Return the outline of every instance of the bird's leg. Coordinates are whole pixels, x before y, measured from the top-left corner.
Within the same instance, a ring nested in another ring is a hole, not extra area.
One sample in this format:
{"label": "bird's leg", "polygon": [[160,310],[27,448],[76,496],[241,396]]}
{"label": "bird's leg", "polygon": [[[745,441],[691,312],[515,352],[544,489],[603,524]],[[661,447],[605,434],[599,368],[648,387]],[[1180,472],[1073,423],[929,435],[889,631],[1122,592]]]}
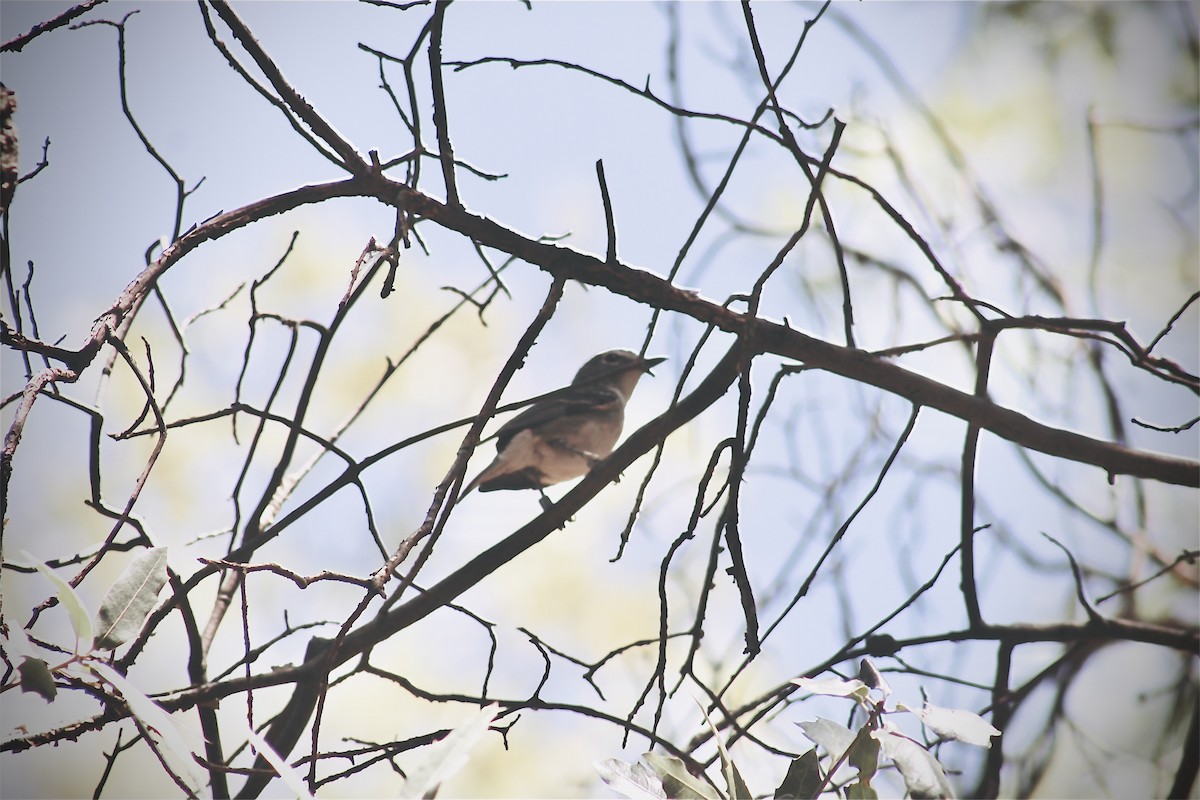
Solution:
{"label": "bird's leg", "polygon": [[[539,502],[543,510],[543,513],[548,512],[554,507],[554,503],[550,499],[545,493],[543,487],[538,488],[540,495]],[[566,522],[574,521],[574,517],[570,517],[561,524],[557,529],[562,530],[566,528]]]}

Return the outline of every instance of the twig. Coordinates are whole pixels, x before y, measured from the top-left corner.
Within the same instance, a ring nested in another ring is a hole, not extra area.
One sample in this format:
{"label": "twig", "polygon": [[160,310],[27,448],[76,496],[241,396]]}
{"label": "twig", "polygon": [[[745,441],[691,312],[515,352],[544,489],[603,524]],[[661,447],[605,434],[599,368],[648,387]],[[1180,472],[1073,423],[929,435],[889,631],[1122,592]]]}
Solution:
{"label": "twig", "polygon": [[201,563],[220,568],[235,570],[242,573],[258,572],[263,571],[272,573],[291,580],[298,588],[305,589],[312,584],[323,581],[346,583],[370,590],[374,593],[382,595],[383,591],[373,584],[370,578],[361,578],[325,570],[312,576],[302,576],[275,563],[249,564],[219,559],[201,558],[196,559]]}
{"label": "twig", "polygon": [[444,16],[451,0],[435,0],[434,10],[429,27],[429,35],[430,41],[428,51],[430,74],[430,85],[433,101],[433,119],[438,143],[439,155],[445,187],[447,205],[454,207],[461,207],[454,170],[454,151],[450,140],[443,83],[441,53]]}
{"label": "twig", "polygon": [[20,52],[24,46],[40,35],[68,23],[72,20],[104,2],[106,0],[88,0],[70,8],[47,21],[36,25],[28,31],[12,38],[0,45],[0,52]]}
{"label": "twig", "polygon": [[616,228],[611,200],[605,176],[604,168],[602,159],[598,159],[595,166],[599,185],[605,218],[607,236],[606,263],[616,264],[618,260],[617,251],[617,238]]}
{"label": "twig", "polygon": [[1057,539],[1044,531],[1040,534],[1062,550],[1068,559],[1074,579],[1077,597],[1081,605],[1084,609],[1090,622],[1097,623],[1103,621],[1103,617],[1096,611],[1087,598],[1083,584],[1083,576],[1078,563],[1073,554]]}
{"label": "twig", "polygon": [[1166,565],[1151,575],[1141,580],[1118,588],[1096,599],[1097,604],[1104,602],[1120,594],[1132,592],[1168,573],[1173,571],[1181,564],[1185,563],[1195,565],[1200,558],[1200,550],[1183,550],[1174,561]]}
{"label": "twig", "polygon": [[[974,551],[975,515],[975,479],[976,459],[981,426],[973,422],[968,422],[961,459],[960,517],[961,575],[960,586],[969,623],[972,627],[982,624],[982,620],[976,585]],[[996,334],[994,329],[986,327],[977,343],[975,396],[986,401],[988,382]]]}

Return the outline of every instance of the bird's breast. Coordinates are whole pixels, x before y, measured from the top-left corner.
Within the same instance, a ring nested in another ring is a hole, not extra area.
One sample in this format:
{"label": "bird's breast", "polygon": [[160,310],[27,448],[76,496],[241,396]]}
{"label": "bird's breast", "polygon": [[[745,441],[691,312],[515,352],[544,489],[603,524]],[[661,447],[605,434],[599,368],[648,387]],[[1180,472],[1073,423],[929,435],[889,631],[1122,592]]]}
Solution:
{"label": "bird's breast", "polygon": [[499,457],[504,463],[506,471],[529,469],[541,473],[543,485],[549,485],[583,476],[594,466],[595,462],[609,456],[621,434],[622,416],[608,415],[591,419],[578,415],[565,418],[537,429],[526,429],[513,436]]}

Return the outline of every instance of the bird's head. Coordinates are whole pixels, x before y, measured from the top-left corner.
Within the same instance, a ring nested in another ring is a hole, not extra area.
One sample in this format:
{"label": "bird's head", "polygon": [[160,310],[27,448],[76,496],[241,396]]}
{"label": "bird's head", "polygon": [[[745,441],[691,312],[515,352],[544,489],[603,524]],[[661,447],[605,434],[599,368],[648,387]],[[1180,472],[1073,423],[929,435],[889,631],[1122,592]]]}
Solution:
{"label": "bird's head", "polygon": [[643,373],[649,373],[652,368],[666,360],[665,357],[645,358],[629,350],[615,349],[593,356],[580,368],[572,382],[573,385],[584,383],[609,383],[615,386],[625,398],[628,398]]}

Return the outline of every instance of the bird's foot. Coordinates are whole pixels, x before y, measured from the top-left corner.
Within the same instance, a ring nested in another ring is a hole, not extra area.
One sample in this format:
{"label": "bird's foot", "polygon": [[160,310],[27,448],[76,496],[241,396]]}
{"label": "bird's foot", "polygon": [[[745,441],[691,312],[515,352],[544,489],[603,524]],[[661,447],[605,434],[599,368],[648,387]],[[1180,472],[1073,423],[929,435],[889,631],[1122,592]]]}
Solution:
{"label": "bird's foot", "polygon": [[[539,503],[544,512],[549,512],[555,505],[545,493],[543,490],[539,490],[540,494]],[[557,528],[561,530],[565,529],[567,522],[573,522],[575,517],[569,517]]]}
{"label": "bird's foot", "polygon": [[[589,472],[607,461],[607,458],[602,458],[589,454],[588,460],[588,466]],[[619,483],[623,474],[619,473],[613,478],[613,483]]]}

